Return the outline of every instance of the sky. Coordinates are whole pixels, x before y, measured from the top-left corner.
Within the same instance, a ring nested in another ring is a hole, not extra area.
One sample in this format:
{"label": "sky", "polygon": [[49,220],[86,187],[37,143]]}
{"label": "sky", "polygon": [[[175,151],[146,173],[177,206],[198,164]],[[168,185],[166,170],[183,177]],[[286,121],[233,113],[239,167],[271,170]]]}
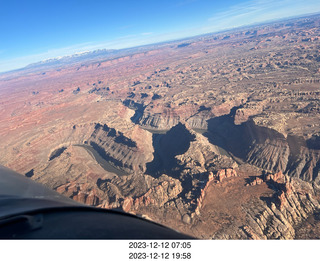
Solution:
{"label": "sky", "polygon": [[116,0],[112,1],[106,0],[0,0],[0,72],[7,71],[23,67],[29,64],[43,60],[98,49],[119,49],[176,39],[229,29],[262,22],[320,12],[320,0],[314,0],[179,0]]}

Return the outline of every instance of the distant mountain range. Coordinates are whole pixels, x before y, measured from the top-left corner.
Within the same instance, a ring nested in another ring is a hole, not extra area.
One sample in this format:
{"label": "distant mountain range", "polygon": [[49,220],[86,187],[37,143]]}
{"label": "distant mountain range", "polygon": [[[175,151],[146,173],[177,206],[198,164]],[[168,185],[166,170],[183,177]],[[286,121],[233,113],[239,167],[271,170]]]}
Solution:
{"label": "distant mountain range", "polygon": [[13,74],[25,74],[34,73],[38,72],[42,70],[61,69],[66,66],[75,65],[82,65],[86,64],[106,61],[106,60],[118,58],[122,56],[130,55],[135,53],[147,51],[159,48],[159,47],[173,44],[178,46],[176,47],[181,47],[188,46],[192,42],[199,40],[200,38],[216,36],[235,31],[248,29],[249,30],[255,27],[263,25],[272,25],[276,23],[282,24],[283,23],[287,23],[291,21],[295,21],[299,22],[303,24],[307,23],[306,18],[310,18],[319,16],[319,14],[314,14],[307,17],[297,17],[289,19],[285,19],[273,21],[266,23],[256,24],[229,29],[223,31],[188,37],[186,38],[139,46],[122,49],[100,49],[92,51],[86,51],[69,55],[57,57],[45,60],[30,64],[22,68],[10,71],[4,72],[0,72],[1,78],[6,78]]}
{"label": "distant mountain range", "polygon": [[87,60],[98,59],[101,57],[105,57],[107,55],[113,54],[117,52],[117,50],[111,49],[97,49],[99,50],[80,52],[82,53],[77,53],[70,55],[57,57],[55,58],[48,59],[34,63],[28,65],[24,68],[35,68],[41,66],[53,66],[57,65],[59,66],[72,63],[82,62]]}

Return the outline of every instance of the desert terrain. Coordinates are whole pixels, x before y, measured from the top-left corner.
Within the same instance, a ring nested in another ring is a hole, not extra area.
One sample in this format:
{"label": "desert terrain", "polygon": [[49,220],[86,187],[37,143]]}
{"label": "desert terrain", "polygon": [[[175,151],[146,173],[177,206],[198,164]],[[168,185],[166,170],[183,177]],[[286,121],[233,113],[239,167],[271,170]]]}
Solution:
{"label": "desert terrain", "polygon": [[0,163],[72,199],[101,208],[120,209],[152,220],[198,238],[209,239],[272,239],[319,238],[320,158],[320,15],[308,16],[164,43],[121,50],[104,50],[37,63],[18,70],[0,74]]}

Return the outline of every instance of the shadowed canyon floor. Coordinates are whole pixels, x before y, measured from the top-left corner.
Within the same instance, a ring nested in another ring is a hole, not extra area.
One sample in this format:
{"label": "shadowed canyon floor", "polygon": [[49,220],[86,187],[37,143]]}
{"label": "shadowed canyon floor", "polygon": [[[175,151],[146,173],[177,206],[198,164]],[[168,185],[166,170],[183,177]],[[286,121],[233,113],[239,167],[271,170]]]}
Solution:
{"label": "shadowed canyon floor", "polygon": [[319,238],[320,132],[320,15],[312,16],[195,37],[178,41],[140,47],[109,53],[103,51],[65,62],[34,64],[20,70],[0,74],[0,163],[75,200],[103,208],[118,208],[153,220],[199,238],[228,239],[274,239]]}

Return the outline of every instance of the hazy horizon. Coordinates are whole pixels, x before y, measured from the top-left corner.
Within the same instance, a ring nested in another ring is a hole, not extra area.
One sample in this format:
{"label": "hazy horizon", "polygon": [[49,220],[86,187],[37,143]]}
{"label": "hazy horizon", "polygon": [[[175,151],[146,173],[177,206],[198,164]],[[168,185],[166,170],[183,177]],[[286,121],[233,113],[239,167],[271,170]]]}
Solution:
{"label": "hazy horizon", "polygon": [[[98,0],[93,2],[69,0],[71,1],[56,1],[54,5],[44,4],[35,6],[37,1],[30,1],[27,7],[22,4],[19,9],[14,5],[16,1],[9,1],[2,6],[0,24],[5,24],[4,20],[11,15],[14,9],[15,14],[2,30],[6,36],[4,41],[0,43],[0,74],[22,68],[30,64],[66,56],[103,49],[114,49],[118,50],[182,39],[210,33],[216,33],[226,30],[294,17],[312,15],[320,12],[320,4],[314,0],[289,0],[271,1],[263,0],[239,1],[229,0],[219,3],[203,0],[165,1],[160,6],[155,3],[146,3],[142,1],[133,6],[129,1],[121,1],[122,11],[117,4]],[[106,16],[99,13],[106,7],[117,11]],[[138,11],[144,11],[147,17],[134,15]],[[89,11],[98,12],[99,19],[94,16]],[[56,10],[64,10],[58,16]],[[40,22],[40,18],[45,19],[44,23]],[[70,14],[70,10],[79,12]],[[19,13],[24,15],[18,17]],[[27,8],[24,12],[23,8]]]}

